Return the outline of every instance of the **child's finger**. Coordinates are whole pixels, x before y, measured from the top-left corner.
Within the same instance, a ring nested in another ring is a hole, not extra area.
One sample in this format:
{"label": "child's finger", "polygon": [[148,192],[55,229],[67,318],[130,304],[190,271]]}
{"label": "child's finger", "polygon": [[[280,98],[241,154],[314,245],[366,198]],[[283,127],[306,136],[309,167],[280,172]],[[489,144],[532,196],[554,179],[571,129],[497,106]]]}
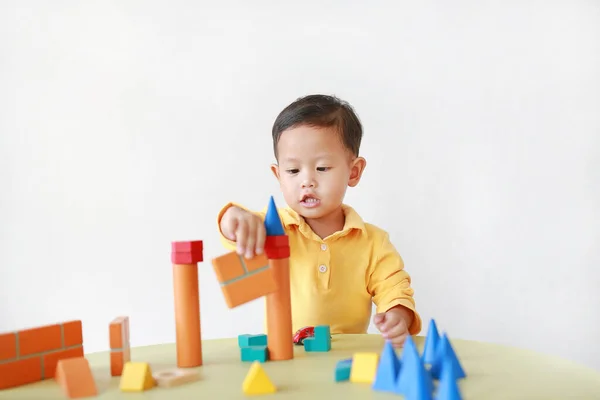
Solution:
{"label": "child's finger", "polygon": [[385,332],[384,336],[390,339],[395,339],[393,338],[399,337],[406,334],[407,330],[405,324],[401,322],[402,323],[397,323],[397,324],[388,328]]}
{"label": "child's finger", "polygon": [[254,256],[254,252],[256,243],[256,226],[249,222],[248,227],[246,241],[245,252],[245,256],[248,260]]}
{"label": "child's finger", "polygon": [[398,348],[403,347],[408,336],[408,332],[404,334],[390,339],[390,341],[394,348]]}
{"label": "child's finger", "polygon": [[236,231],[237,245],[237,253],[241,255],[245,253],[246,249],[247,240],[248,234],[248,227],[246,223],[242,221],[240,221],[239,223],[238,221],[238,226]]}
{"label": "child's finger", "polygon": [[384,323],[385,319],[385,313],[379,313],[373,316],[373,322],[379,330],[380,328],[381,330],[381,325]]}
{"label": "child's finger", "polygon": [[261,220],[261,223],[258,224],[256,232],[256,254],[262,254],[263,252],[264,247],[266,238],[266,229],[264,225]]}

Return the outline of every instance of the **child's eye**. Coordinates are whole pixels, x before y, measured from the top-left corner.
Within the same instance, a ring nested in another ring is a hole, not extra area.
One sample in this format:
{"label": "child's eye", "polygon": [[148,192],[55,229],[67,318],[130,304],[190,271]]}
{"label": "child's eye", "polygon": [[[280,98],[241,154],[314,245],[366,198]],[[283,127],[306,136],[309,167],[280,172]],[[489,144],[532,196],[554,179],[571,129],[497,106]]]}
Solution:
{"label": "child's eye", "polygon": [[330,167],[317,167],[317,170],[321,172],[324,172],[330,169]]}
{"label": "child's eye", "polygon": [[295,174],[299,172],[299,170],[297,169],[289,169],[286,171],[290,174]]}

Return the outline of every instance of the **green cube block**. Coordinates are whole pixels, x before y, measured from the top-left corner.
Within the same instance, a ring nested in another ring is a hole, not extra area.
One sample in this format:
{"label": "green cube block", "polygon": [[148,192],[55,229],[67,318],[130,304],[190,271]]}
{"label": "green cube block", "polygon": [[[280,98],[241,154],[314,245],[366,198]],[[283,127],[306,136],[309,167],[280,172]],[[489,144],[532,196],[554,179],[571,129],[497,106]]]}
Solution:
{"label": "green cube block", "polygon": [[352,365],[352,358],[341,360],[336,364],[335,373],[335,382],[345,381],[349,381],[350,377]]}
{"label": "green cube block", "polygon": [[258,361],[262,363],[266,362],[268,359],[268,350],[266,345],[260,345],[256,346],[251,346],[241,347],[240,351],[241,355],[241,362],[251,362]]}
{"label": "green cube block", "polygon": [[263,334],[257,334],[253,335],[249,334],[238,335],[238,344],[240,348],[244,347],[253,346],[267,346],[267,335]]}

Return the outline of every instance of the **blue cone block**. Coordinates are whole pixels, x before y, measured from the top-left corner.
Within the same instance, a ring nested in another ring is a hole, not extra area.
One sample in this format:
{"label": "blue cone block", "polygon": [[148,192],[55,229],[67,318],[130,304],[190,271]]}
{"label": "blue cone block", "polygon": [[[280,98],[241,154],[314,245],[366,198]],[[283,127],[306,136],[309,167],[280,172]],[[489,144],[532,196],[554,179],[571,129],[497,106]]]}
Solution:
{"label": "blue cone block", "polygon": [[400,373],[397,381],[395,393],[403,395],[406,400],[430,400],[433,395],[434,387],[433,380],[429,372],[425,367],[413,342],[407,340],[403,354],[402,363]]}
{"label": "blue cone block", "polygon": [[426,364],[433,364],[435,360],[435,352],[438,344],[440,340],[440,336],[435,321],[431,318],[428,330],[425,344],[423,354],[423,362]]}
{"label": "blue cone block", "polygon": [[414,383],[415,366],[417,366],[422,363],[419,354],[418,350],[411,336],[408,336],[405,342],[403,352],[402,351],[401,368],[395,383],[394,393],[406,395],[410,386]]}
{"label": "blue cone block", "polygon": [[455,368],[455,364],[452,362],[451,358],[447,357],[443,363],[441,376],[437,391],[436,400],[462,400],[462,396],[459,388],[458,383],[455,377],[457,373]]}
{"label": "blue cone block", "polygon": [[399,374],[401,365],[400,361],[398,358],[391,342],[386,341],[384,348],[380,357],[379,363],[374,381],[372,386],[372,390],[390,392],[395,393],[396,381]]}
{"label": "blue cone block", "polygon": [[271,196],[269,204],[267,210],[264,222],[267,236],[276,236],[285,235],[284,229],[276,207],[273,196]]}
{"label": "blue cone block", "polygon": [[434,362],[431,367],[431,373],[434,379],[439,379],[441,375],[443,364],[445,359],[449,358],[454,365],[455,377],[453,378],[458,379],[465,378],[466,376],[465,372],[462,367],[454,351],[446,333],[444,333],[436,349],[436,353]]}

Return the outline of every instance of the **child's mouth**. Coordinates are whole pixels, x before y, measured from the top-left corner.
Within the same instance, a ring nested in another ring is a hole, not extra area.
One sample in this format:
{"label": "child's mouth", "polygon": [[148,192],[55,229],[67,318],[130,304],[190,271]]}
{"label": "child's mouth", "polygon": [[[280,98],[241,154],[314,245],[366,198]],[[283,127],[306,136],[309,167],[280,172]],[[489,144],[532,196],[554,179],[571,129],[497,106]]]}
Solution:
{"label": "child's mouth", "polygon": [[307,196],[303,196],[302,200],[300,202],[304,207],[311,208],[317,207],[320,203],[320,201],[318,198],[310,196],[311,195],[305,195]]}

